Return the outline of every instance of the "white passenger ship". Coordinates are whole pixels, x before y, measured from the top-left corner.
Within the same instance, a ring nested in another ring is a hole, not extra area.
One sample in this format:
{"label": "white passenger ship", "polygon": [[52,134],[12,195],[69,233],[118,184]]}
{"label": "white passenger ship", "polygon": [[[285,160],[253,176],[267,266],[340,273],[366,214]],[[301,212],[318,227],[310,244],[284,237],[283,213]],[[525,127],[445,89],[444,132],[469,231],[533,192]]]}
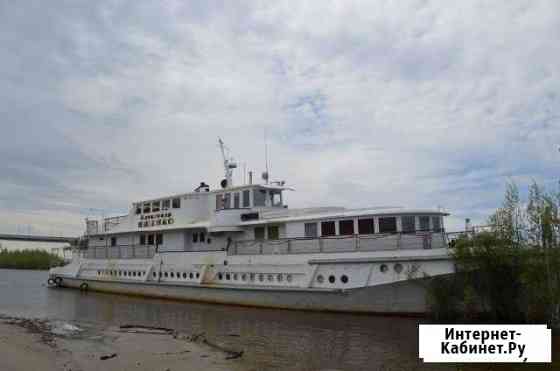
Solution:
{"label": "white passenger ship", "polygon": [[226,157],[220,140],[224,157],[225,177],[219,189],[212,189],[203,182],[193,192],[135,202],[127,215],[96,220],[86,219],[86,231],[74,252],[71,264],[51,269],[49,282],[59,286],[144,296],[251,306],[329,311],[396,313],[423,313],[427,311],[424,277],[454,273],[454,266],[449,254],[444,227],[445,211],[425,209],[389,208],[348,209],[332,207],[289,209],[284,201],[284,191],[291,190],[281,182],[258,184],[233,185],[231,176],[236,163]]}

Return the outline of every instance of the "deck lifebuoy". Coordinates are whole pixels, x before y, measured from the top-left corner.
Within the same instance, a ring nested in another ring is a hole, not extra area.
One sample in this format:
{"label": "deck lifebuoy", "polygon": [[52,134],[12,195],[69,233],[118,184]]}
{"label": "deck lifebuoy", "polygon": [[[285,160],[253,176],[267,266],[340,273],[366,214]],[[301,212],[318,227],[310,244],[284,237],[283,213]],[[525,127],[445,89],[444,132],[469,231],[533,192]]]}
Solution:
{"label": "deck lifebuoy", "polygon": [[88,291],[89,287],[87,283],[83,282],[84,283],[80,284],[79,289],[82,291]]}
{"label": "deck lifebuoy", "polygon": [[50,277],[47,281],[48,286],[54,286],[55,284],[55,280],[51,278]]}
{"label": "deck lifebuoy", "polygon": [[168,224],[173,224],[174,223],[174,219],[173,218],[169,218]]}

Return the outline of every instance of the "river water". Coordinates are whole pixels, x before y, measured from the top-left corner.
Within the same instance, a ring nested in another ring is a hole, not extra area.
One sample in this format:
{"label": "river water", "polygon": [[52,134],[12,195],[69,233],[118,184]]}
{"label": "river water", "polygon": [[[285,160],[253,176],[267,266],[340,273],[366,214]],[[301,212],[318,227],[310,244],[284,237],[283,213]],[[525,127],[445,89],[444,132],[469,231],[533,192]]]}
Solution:
{"label": "river water", "polygon": [[251,308],[171,301],[89,292],[84,294],[78,290],[46,287],[47,272],[6,270],[0,269],[0,314],[27,317],[38,317],[103,326],[138,324],[172,328],[189,333],[205,333],[208,338],[235,349],[244,351],[243,358],[256,370],[409,370],[432,369],[418,359],[417,330],[421,319],[383,316],[337,314]]}

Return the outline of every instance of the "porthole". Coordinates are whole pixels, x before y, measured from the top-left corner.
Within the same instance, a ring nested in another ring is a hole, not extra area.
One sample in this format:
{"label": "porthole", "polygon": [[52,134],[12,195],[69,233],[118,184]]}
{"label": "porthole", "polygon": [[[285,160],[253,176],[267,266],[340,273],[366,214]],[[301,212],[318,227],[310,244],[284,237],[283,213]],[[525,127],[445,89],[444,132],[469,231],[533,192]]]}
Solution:
{"label": "porthole", "polygon": [[402,272],[403,268],[402,264],[398,263],[394,265],[394,271],[398,274],[400,274]]}
{"label": "porthole", "polygon": [[196,276],[196,278],[199,278],[200,275],[197,271]]}
{"label": "porthole", "polygon": [[230,280],[230,275],[228,272],[226,275],[226,280]]}
{"label": "porthole", "polygon": [[156,275],[156,272],[153,272],[153,277],[156,277],[157,273]]}
{"label": "porthole", "polygon": [[242,281],[246,281],[247,277],[245,273],[244,272],[241,276]]}
{"label": "porthole", "polygon": [[329,282],[332,284],[334,284],[336,279],[335,280],[335,276],[334,275],[330,275],[329,278]]}
{"label": "porthole", "polygon": [[274,278],[272,274],[269,274],[267,277],[268,281],[273,281]]}
{"label": "porthole", "polygon": [[287,282],[292,282],[292,275],[290,274],[289,273],[286,277]]}
{"label": "porthole", "polygon": [[254,273],[250,273],[250,281],[254,281],[255,279],[255,274]]}
{"label": "porthole", "polygon": [[388,269],[388,266],[386,264],[382,264],[380,267],[380,271],[383,273],[386,273]]}
{"label": "porthole", "polygon": [[342,275],[340,279],[342,283],[346,284],[347,282],[348,284],[348,277],[346,275]]}
{"label": "porthole", "polygon": [[223,279],[223,277],[222,273],[219,273],[218,275],[218,279],[221,280]]}
{"label": "porthole", "polygon": [[277,276],[277,280],[278,282],[282,282],[283,280],[283,276],[282,274],[278,274]]}
{"label": "porthole", "polygon": [[170,274],[170,278],[174,278],[174,272],[171,272]]}
{"label": "porthole", "polygon": [[135,278],[137,274],[136,273],[138,272],[134,271],[132,273],[133,278],[134,276]]}
{"label": "porthole", "polygon": [[191,271],[189,274],[189,278],[192,279],[193,279],[193,274]]}
{"label": "porthole", "polygon": [[236,273],[234,275],[233,273],[233,278],[236,282],[238,279],[238,274]]}
{"label": "porthole", "polygon": [[322,275],[318,275],[317,278],[316,277],[318,283],[323,283],[324,281],[324,277]]}
{"label": "porthole", "polygon": [[164,276],[166,279],[169,275],[168,272],[164,272]]}
{"label": "porthole", "polygon": [[261,281],[261,283],[264,279],[264,275],[263,274],[259,274],[259,281]]}
{"label": "porthole", "polygon": [[[185,271],[183,274],[183,279],[187,279],[187,274]],[[191,275],[192,277],[192,272]]]}

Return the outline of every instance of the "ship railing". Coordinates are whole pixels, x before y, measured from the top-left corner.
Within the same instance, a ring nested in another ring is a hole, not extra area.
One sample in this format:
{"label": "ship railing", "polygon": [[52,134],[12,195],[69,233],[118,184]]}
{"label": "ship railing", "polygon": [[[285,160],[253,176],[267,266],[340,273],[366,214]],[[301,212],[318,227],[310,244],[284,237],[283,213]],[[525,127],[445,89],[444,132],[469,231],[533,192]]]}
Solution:
{"label": "ship railing", "polygon": [[157,246],[153,245],[132,245],[123,244],[115,246],[99,247],[91,246],[81,252],[82,256],[87,259],[148,259],[153,257],[157,250]]}
{"label": "ship railing", "polygon": [[228,251],[229,255],[254,255],[287,254],[330,253],[364,251],[406,250],[443,248],[448,246],[446,233],[442,232],[425,231],[427,232],[360,235],[317,237],[287,238],[274,240],[248,240],[234,241]]}

